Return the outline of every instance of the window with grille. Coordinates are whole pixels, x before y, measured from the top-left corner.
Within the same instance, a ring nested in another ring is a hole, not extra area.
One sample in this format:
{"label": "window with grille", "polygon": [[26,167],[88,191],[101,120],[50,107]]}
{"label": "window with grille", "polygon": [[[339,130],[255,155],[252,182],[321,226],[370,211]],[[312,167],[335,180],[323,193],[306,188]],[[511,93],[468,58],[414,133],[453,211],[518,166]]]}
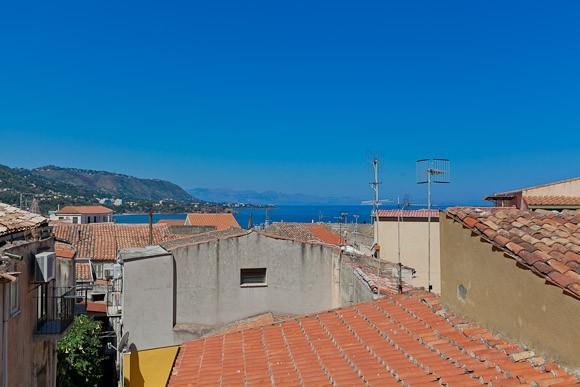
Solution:
{"label": "window with grille", "polygon": [[261,286],[267,286],[266,277],[266,268],[244,268],[240,270],[240,286],[244,287]]}

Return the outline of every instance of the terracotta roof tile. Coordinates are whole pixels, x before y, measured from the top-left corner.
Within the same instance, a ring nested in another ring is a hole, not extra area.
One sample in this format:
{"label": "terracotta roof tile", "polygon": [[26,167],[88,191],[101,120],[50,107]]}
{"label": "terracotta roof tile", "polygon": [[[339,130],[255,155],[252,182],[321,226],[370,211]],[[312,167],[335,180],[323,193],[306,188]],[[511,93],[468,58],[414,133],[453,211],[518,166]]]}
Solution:
{"label": "terracotta roof tile", "polygon": [[75,256],[76,252],[73,246],[65,243],[60,242],[56,241],[58,242],[55,242],[55,254],[57,257],[71,259]]}
{"label": "terracotta roof tile", "polygon": [[175,219],[161,219],[156,223],[165,224],[166,224],[174,226],[182,226],[185,224],[185,220]]}
{"label": "terracotta roof tile", "polygon": [[113,213],[113,210],[103,206],[99,205],[89,205],[85,206],[66,206],[57,211],[57,215],[78,214],[106,214]]}
{"label": "terracotta roof tile", "polygon": [[217,231],[225,230],[232,227],[235,228],[241,228],[232,213],[191,213],[187,215],[185,224],[193,226],[206,226],[215,227]]}
{"label": "terracotta roof tile", "polygon": [[84,262],[77,262],[75,263],[76,267],[76,279],[77,281],[86,282],[92,282],[95,280],[94,275],[93,269],[91,263],[87,261],[82,261]]}
{"label": "terracotta roof tile", "polygon": [[532,352],[495,336],[486,330],[448,313],[441,307],[439,298],[426,292],[414,292],[297,318],[278,323],[187,342],[181,346],[170,377],[168,386],[197,385],[226,385],[231,386],[254,385],[381,385],[443,385],[474,386],[483,384],[504,385],[574,383],[579,381],[554,363],[547,363]]}
{"label": "terracotta roof tile", "polygon": [[556,212],[542,210],[532,211],[524,211],[512,208],[491,208],[455,207],[447,209],[447,215],[463,224],[475,232],[487,237],[487,241],[511,255],[526,267],[543,276],[551,282],[580,298],[576,284],[580,286],[580,279],[574,275],[563,275],[570,272],[577,273],[580,267],[580,238],[576,235],[580,230],[580,210]]}
{"label": "terracotta roof tile", "polygon": [[320,223],[293,223],[275,222],[266,229],[266,232],[273,235],[278,235],[286,238],[304,242],[317,242],[339,246],[344,243],[341,236],[333,231],[325,225]]}
{"label": "terracotta roof tile", "polygon": [[[83,224],[72,224],[58,223],[54,224],[53,231],[54,235],[60,239],[67,241],[77,250],[77,258],[89,258],[96,261],[115,261],[119,249],[125,248],[144,247],[149,245],[149,226],[146,224],[118,224],[111,222],[107,223]],[[158,244],[185,237],[181,234],[174,234],[170,232],[168,224],[153,224],[153,244]]]}
{"label": "terracotta roof tile", "polygon": [[22,210],[4,203],[0,203],[0,236],[23,231],[31,230],[40,226],[48,224],[48,220],[42,216],[37,214]]}
{"label": "terracotta roof tile", "polygon": [[525,200],[528,206],[533,206],[557,207],[562,206],[566,207],[568,206],[573,207],[580,206],[580,196],[571,196],[555,195],[550,196],[524,196],[524,200]]}

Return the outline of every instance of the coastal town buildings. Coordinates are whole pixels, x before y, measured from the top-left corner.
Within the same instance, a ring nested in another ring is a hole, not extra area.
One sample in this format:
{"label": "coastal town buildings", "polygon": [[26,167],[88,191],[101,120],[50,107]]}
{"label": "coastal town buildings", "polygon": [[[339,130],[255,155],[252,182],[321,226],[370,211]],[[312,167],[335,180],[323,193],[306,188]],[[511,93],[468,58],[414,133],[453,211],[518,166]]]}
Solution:
{"label": "coastal town buildings", "polygon": [[87,313],[92,314],[106,315],[106,305],[107,279],[112,275],[118,252],[122,248],[141,247],[156,244],[184,237],[184,235],[171,232],[170,227],[165,224],[117,224],[112,222],[84,224],[74,224],[55,222],[52,230],[55,237],[58,241],[57,246],[58,259],[71,264],[71,267],[75,267],[74,272],[77,295],[85,301]]}
{"label": "coastal town buildings", "polygon": [[439,210],[400,210],[394,209],[392,210],[379,210],[374,225],[375,239],[380,247],[379,255],[381,260],[398,263],[414,269],[414,273],[411,278],[405,279],[415,287],[421,287],[428,290],[431,283],[433,293],[441,294],[440,270],[440,243]]}
{"label": "coastal town buildings", "polygon": [[50,221],[57,221],[66,223],[79,224],[102,223],[113,221],[113,210],[110,209],[101,205],[88,205],[84,206],[66,206],[60,209],[50,216]]}
{"label": "coastal town buildings", "polygon": [[47,218],[0,203],[0,297],[3,306],[0,308],[1,322],[0,362],[1,366],[0,385],[5,387],[14,386],[54,386],[56,382],[56,342],[70,325],[74,316],[75,296],[73,288],[67,286],[71,277],[66,265],[59,266],[55,254],[55,245]]}
{"label": "coastal town buildings", "polygon": [[121,250],[118,261],[122,268],[121,277],[117,279],[123,286],[111,286],[122,291],[121,295],[111,295],[108,299],[122,301],[123,305],[111,305],[112,314],[123,318],[122,332],[118,332],[118,337],[128,332],[130,343],[140,350],[179,344],[186,340],[214,333],[234,322],[245,321],[259,315],[270,314],[275,318],[315,312],[374,298],[378,294],[397,292],[397,282],[391,278],[392,267],[379,269],[384,278],[377,278],[366,274],[378,272],[370,258],[347,255],[338,247],[319,243],[308,243],[260,232],[230,228],[224,231],[215,231],[165,243],[160,246]]}
{"label": "coastal town buildings", "polygon": [[580,209],[580,177],[568,179],[544,184],[510,191],[495,193],[492,195],[485,197],[485,200],[492,201],[496,207],[513,207],[524,210],[528,209],[533,210],[538,209],[555,210],[560,211],[566,209]]}
{"label": "coastal town buildings", "polygon": [[504,336],[533,348],[536,355],[555,360],[562,364],[575,369],[580,369],[580,336],[577,329],[580,318],[580,210],[559,212],[542,210],[525,211],[514,208],[488,208],[454,207],[447,210],[441,217],[441,264],[442,302],[458,314],[465,316]]}

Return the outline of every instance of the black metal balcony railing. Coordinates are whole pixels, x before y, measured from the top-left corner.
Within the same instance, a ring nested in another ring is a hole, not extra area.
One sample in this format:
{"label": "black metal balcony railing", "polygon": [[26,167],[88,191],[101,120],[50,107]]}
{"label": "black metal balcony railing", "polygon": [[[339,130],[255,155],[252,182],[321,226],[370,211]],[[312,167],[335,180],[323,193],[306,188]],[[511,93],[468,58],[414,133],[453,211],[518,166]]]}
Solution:
{"label": "black metal balcony railing", "polygon": [[50,283],[40,284],[36,292],[37,321],[36,325],[35,334],[42,335],[61,334],[67,329],[74,319],[75,311],[76,292],[75,288],[63,288],[51,287]]}

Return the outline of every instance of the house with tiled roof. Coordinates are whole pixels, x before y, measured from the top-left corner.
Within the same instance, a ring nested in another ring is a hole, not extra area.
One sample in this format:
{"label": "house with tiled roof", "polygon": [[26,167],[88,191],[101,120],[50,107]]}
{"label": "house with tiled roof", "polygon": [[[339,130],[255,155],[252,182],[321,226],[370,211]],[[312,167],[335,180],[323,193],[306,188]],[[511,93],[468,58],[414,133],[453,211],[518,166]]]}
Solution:
{"label": "house with tiled roof", "polygon": [[456,207],[448,209],[441,217],[441,265],[442,301],[458,313],[475,320],[490,329],[527,345],[540,355],[554,359],[570,367],[580,368],[580,335],[577,328],[580,321],[580,210],[548,211],[544,210],[526,211],[513,208],[491,208]]}
{"label": "house with tiled roof", "polygon": [[62,276],[71,277],[58,262],[55,258],[55,241],[51,234],[48,219],[36,214],[0,202],[0,295],[3,305],[0,309],[0,384],[4,386],[38,386],[47,387],[56,385],[56,342],[64,333],[72,323],[74,308],[74,289],[64,286]]}
{"label": "house with tiled roof", "polygon": [[153,224],[150,229],[149,224],[121,224],[111,223],[81,224],[54,223],[53,232],[56,237],[69,243],[76,251],[76,258],[89,259],[93,262],[95,270],[98,279],[105,279],[103,270],[111,267],[115,263],[118,251],[123,248],[142,247],[157,244],[184,237],[183,235],[171,233],[168,224]]}
{"label": "house with tiled roof", "polygon": [[537,209],[556,210],[560,211],[566,209],[580,209],[580,177],[568,179],[544,184],[530,187],[495,193],[486,197],[485,200],[492,201],[496,207],[513,207],[524,210],[528,209],[533,210]]}
{"label": "house with tiled roof", "polygon": [[185,222],[185,226],[191,226],[210,227],[218,231],[221,231],[230,228],[241,228],[237,221],[232,213],[188,213]]}
{"label": "house with tiled roof", "polygon": [[113,210],[101,205],[78,205],[74,206],[65,206],[54,213],[51,217],[51,221],[57,221],[66,223],[81,224],[100,223],[113,221]]}
{"label": "house with tiled roof", "polygon": [[[158,385],[177,386],[246,386],[250,385],[275,386],[321,386],[325,385],[364,386],[476,386],[484,385],[503,386],[527,385],[546,386],[568,386],[578,384],[578,379],[555,363],[547,361],[525,347],[497,336],[485,329],[450,312],[441,306],[439,296],[422,291],[414,291],[407,293],[297,317],[240,330],[227,332],[190,341],[171,349],[170,353],[164,348],[148,351],[133,351],[125,355],[125,362],[134,368],[139,367],[139,374],[126,371],[125,378],[128,383],[134,380],[156,381]],[[153,355],[159,357],[156,368],[147,365]]]}
{"label": "house with tiled roof", "polygon": [[441,290],[440,271],[440,239],[439,210],[418,209],[414,210],[390,209],[380,209],[374,219],[375,249],[381,259],[392,262],[399,262],[403,265],[414,269],[414,274],[407,280],[411,285],[428,290],[430,286],[432,291],[439,294]]}
{"label": "house with tiled roof", "polygon": [[340,246],[345,244],[345,240],[338,234],[322,223],[298,223],[278,222],[274,222],[267,227],[265,231],[272,234],[278,235],[305,242],[318,242],[333,245]]}

